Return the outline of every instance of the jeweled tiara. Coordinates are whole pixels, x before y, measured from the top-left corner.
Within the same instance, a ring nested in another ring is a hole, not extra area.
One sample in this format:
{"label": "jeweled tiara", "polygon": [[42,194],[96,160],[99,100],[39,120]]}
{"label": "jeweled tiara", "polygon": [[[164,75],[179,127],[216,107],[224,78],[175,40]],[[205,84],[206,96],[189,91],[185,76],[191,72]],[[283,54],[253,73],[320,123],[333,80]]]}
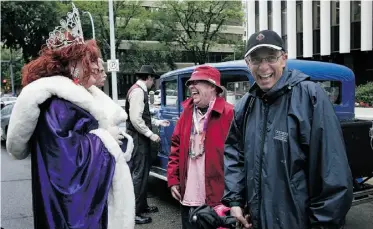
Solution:
{"label": "jeweled tiara", "polygon": [[84,44],[84,40],[82,28],[79,13],[79,11],[72,2],[72,12],[68,12],[66,18],[60,20],[60,26],[57,26],[53,31],[49,33],[49,37],[46,42],[48,48],[52,49],[56,49],[68,46],[69,45],[77,43]]}

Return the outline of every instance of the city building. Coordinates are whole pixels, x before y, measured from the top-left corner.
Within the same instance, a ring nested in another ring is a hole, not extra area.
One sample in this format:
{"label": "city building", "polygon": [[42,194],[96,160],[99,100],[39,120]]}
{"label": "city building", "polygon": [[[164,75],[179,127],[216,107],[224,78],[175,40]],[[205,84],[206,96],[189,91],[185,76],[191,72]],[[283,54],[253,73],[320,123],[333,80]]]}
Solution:
{"label": "city building", "polygon": [[270,29],[275,31],[282,36],[286,44],[289,58],[315,60],[335,63],[344,65],[350,68],[354,71],[357,85],[365,83],[368,81],[373,81],[373,56],[372,45],[373,37],[372,33],[373,27],[372,23],[373,17],[373,13],[372,0],[352,1],[348,0],[334,1],[327,0],[315,1],[307,0],[299,1],[289,0],[285,1],[271,0],[262,0],[258,1],[250,0],[243,0],[244,18],[244,34],[243,39],[247,40],[250,35],[255,32],[266,29]]}

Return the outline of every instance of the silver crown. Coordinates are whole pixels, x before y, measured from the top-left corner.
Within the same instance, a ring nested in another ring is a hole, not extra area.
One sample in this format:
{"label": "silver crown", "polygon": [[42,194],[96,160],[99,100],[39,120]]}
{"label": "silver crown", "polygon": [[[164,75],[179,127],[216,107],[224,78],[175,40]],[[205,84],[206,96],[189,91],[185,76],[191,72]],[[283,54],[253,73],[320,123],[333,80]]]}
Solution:
{"label": "silver crown", "polygon": [[84,44],[84,40],[79,11],[72,2],[72,12],[68,12],[66,19],[60,19],[60,26],[57,26],[53,31],[49,33],[49,37],[46,42],[48,48],[52,49],[56,49],[70,45],[74,43]]}

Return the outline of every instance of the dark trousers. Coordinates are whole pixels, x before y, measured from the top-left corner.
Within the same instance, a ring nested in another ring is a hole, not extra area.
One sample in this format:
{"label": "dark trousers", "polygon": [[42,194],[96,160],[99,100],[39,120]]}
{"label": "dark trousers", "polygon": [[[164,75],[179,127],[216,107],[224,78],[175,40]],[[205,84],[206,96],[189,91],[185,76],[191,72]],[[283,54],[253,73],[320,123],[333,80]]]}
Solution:
{"label": "dark trousers", "polygon": [[193,225],[189,222],[189,212],[194,209],[194,207],[190,207],[181,205],[181,215],[182,225],[182,229],[199,229],[199,228]]}
{"label": "dark trousers", "polygon": [[133,182],[136,201],[136,216],[144,212],[144,209],[148,207],[147,199],[148,181],[149,174],[150,170],[150,148],[151,140],[143,135],[137,132],[133,131],[128,131],[131,136],[133,137],[134,149],[132,153],[132,157],[129,163],[129,166],[131,171]]}

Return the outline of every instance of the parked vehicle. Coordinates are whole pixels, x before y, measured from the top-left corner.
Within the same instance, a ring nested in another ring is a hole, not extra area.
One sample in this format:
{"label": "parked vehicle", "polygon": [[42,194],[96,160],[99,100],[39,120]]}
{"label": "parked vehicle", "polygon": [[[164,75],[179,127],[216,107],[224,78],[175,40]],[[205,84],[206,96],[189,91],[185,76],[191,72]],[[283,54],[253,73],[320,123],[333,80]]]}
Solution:
{"label": "parked vehicle", "polygon": [[1,111],[1,140],[6,140],[7,133],[9,122],[10,117],[15,103],[15,101],[11,102],[13,103],[9,103],[2,108]]}
{"label": "parked vehicle", "polygon": [[1,109],[7,105],[10,104],[14,103],[16,101],[17,97],[10,96],[4,95],[0,98]]}
{"label": "parked vehicle", "polygon": [[[372,121],[355,119],[355,78],[353,72],[347,67],[335,64],[322,62],[298,60],[288,60],[288,68],[299,70],[310,76],[312,80],[320,84],[325,90],[334,106],[335,111],[341,123],[349,162],[354,180],[354,204],[357,204],[369,201],[373,201],[373,186],[366,184],[367,180],[373,177],[373,132]],[[161,104],[158,116],[161,119],[165,119],[170,121],[170,126],[158,128],[161,139],[160,145],[154,146],[153,150],[157,151],[158,155],[153,164],[151,171],[151,175],[166,181],[166,173],[172,133],[182,110],[181,102],[189,97],[189,91],[185,84],[196,66],[169,72],[161,76],[160,80],[161,100]],[[226,100],[233,104],[243,96],[254,82],[252,75],[251,75],[245,62],[242,60],[211,64],[221,72],[221,83],[227,90]],[[177,93],[169,96],[166,92],[171,89]]]}

